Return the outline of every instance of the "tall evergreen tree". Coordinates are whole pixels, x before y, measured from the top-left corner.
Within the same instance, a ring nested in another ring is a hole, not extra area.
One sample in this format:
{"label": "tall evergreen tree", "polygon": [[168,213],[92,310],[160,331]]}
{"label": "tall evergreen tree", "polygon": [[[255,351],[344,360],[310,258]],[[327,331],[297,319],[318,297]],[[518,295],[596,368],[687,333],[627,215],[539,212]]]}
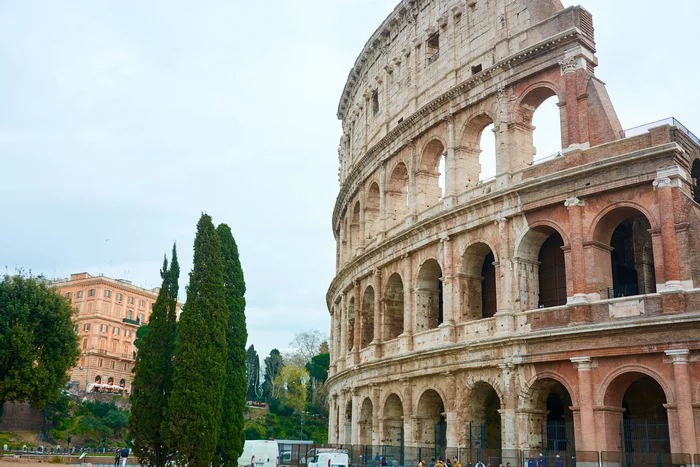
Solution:
{"label": "tall evergreen tree", "polygon": [[187,288],[187,299],[178,327],[178,344],[174,358],[173,390],[169,403],[168,441],[178,464],[190,467],[210,467],[214,460],[215,451],[219,439],[226,368],[226,335],[227,311],[223,267],[219,237],[209,215],[203,214],[198,223],[194,246],[194,261]]}
{"label": "tall evergreen tree", "polygon": [[134,368],[133,392],[131,397],[132,415],[129,424],[129,430],[133,443],[134,452],[142,464],[160,467],[165,466],[171,456],[163,432],[163,421],[167,416],[167,403],[170,392],[172,373],[172,359],[174,351],[176,328],[175,318],[177,301],[179,270],[176,253],[176,246],[173,244],[172,261],[169,269],[166,257],[161,271],[162,284],[149,320],[149,332],[141,337],[139,344],[139,350]]}
{"label": "tall evergreen tree", "polygon": [[264,363],[265,367],[264,372],[264,379],[262,385],[262,389],[263,399],[268,400],[272,398],[274,380],[279,374],[284,364],[284,360],[278,349],[272,349],[268,357],[264,358]]}
{"label": "tall evergreen tree", "polygon": [[246,375],[247,387],[246,400],[252,401],[258,399],[258,394],[260,367],[259,357],[252,344],[246,352]]}
{"label": "tall evergreen tree", "polygon": [[217,451],[221,464],[225,467],[237,467],[237,461],[242,453],[245,440],[244,427],[244,416],[245,398],[247,390],[246,383],[246,348],[247,334],[245,314],[245,283],[236,243],[229,227],[225,224],[220,224],[217,228],[221,245],[222,258],[224,266],[224,283],[228,312],[228,325],[226,331],[226,338],[228,353],[226,364],[226,385],[224,391],[221,431]]}

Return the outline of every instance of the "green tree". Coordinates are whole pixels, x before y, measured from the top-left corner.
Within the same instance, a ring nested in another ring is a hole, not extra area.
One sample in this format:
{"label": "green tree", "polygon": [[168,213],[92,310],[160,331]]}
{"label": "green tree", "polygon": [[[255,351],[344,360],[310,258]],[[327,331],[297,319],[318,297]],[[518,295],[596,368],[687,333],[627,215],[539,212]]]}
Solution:
{"label": "green tree", "polygon": [[246,400],[255,400],[259,397],[257,393],[259,386],[259,382],[260,366],[259,357],[252,344],[246,351],[246,377],[247,385]]}
{"label": "green tree", "polygon": [[307,363],[305,367],[311,379],[320,384],[324,384],[327,379],[330,362],[330,353],[321,353],[314,356],[309,363]]}
{"label": "green tree", "polygon": [[224,283],[228,313],[228,325],[226,329],[227,358],[226,365],[226,385],[224,389],[221,430],[217,451],[218,457],[224,467],[237,467],[237,461],[242,453],[245,440],[244,425],[244,412],[247,388],[246,381],[246,348],[247,334],[245,314],[245,283],[237,246],[230,228],[225,224],[220,224],[217,228],[221,245],[221,251],[224,268]]}
{"label": "green tree", "polygon": [[142,464],[160,467],[165,466],[170,458],[168,444],[165,440],[164,432],[167,428],[167,406],[170,393],[176,330],[176,314],[179,273],[176,246],[173,245],[171,266],[165,257],[161,272],[162,284],[150,317],[148,333],[141,336],[138,353],[134,368],[133,392],[131,402],[133,415],[130,421],[129,431],[133,441],[132,446],[136,455]]}
{"label": "green tree", "polygon": [[284,365],[278,376],[275,378],[273,386],[273,396],[289,406],[300,416],[305,409],[307,402],[307,386],[309,382],[309,377],[308,373],[304,367],[297,365]]}
{"label": "green tree", "polygon": [[265,370],[264,375],[264,379],[262,385],[262,389],[263,399],[270,400],[272,397],[273,382],[278,375],[284,365],[284,359],[278,349],[272,349],[268,357],[264,359]]}
{"label": "green tree", "polygon": [[187,300],[180,318],[178,329],[178,345],[174,358],[174,375],[173,390],[169,402],[169,432],[167,440],[178,464],[193,467],[208,467],[213,463],[220,432],[222,408],[226,369],[226,338],[227,308],[220,240],[209,215],[203,214],[198,223],[194,246],[193,269],[189,276],[187,291]]}
{"label": "green tree", "polygon": [[0,282],[0,418],[5,401],[27,401],[33,406],[41,410],[48,403],[57,401],[61,396],[60,391],[69,379],[68,370],[75,365],[79,356],[78,338],[74,330],[73,316],[75,312],[66,298],[62,297],[41,278],[24,277],[20,275],[11,276],[5,275]]}

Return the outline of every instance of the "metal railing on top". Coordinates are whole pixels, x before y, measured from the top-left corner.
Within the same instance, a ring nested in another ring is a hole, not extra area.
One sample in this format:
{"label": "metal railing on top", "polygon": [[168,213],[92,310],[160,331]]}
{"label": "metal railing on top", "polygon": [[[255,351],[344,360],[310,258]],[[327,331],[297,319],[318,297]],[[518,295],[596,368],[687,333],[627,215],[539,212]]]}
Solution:
{"label": "metal railing on top", "polygon": [[676,127],[691,138],[696,143],[700,145],[700,139],[696,136],[686,127],[676,119],[673,117],[664,119],[628,129],[623,131],[623,133],[626,138],[640,135],[646,133],[649,129],[659,127],[665,125],[675,126]]}

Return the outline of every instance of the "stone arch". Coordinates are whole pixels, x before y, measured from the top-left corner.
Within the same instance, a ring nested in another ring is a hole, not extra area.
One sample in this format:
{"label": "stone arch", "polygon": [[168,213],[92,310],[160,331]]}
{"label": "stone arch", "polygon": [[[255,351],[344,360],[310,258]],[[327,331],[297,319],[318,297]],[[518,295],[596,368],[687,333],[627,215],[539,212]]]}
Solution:
{"label": "stone arch", "polygon": [[403,443],[403,435],[404,413],[403,402],[400,396],[395,392],[391,392],[386,397],[382,405],[382,433],[381,444],[391,446],[401,446]]}
{"label": "stone arch", "polygon": [[354,297],[350,297],[347,308],[347,321],[346,344],[347,354],[354,348],[354,340],[355,318],[354,308],[355,309]]}
{"label": "stone arch", "polygon": [[437,328],[443,322],[442,270],[436,259],[428,259],[420,266],[417,278],[416,286],[416,311],[415,320],[416,332]]}
{"label": "stone arch", "polygon": [[[495,119],[491,112],[485,110],[481,110],[476,113],[469,116],[466,120],[459,139],[460,143],[459,147],[455,149],[455,158],[457,193],[461,193],[466,189],[474,186],[481,180],[488,178],[484,173],[484,164],[482,164],[482,154],[486,148],[482,147],[482,136],[489,127],[494,125]],[[492,151],[494,160],[488,162],[495,166],[496,150],[495,143],[493,148],[487,149],[486,154],[491,156]]]}
{"label": "stone arch", "polygon": [[468,246],[462,256],[459,280],[461,300],[463,304],[461,320],[466,321],[492,317],[497,311],[497,278],[494,264],[496,260],[495,250],[487,243],[483,241],[478,241]]}
{"label": "stone arch", "polygon": [[438,203],[441,199],[443,195],[443,189],[439,186],[440,172],[440,163],[446,152],[446,143],[440,138],[436,136],[428,141],[424,146],[420,154],[419,165],[416,175],[416,194],[415,201],[419,212],[424,210]]}
{"label": "stone arch", "polygon": [[538,446],[551,451],[568,451],[572,449],[575,440],[574,415],[571,406],[577,406],[577,394],[573,391],[570,383],[564,378],[553,372],[543,372],[537,374],[529,383],[526,390],[521,393],[520,408],[521,412],[530,414],[524,421],[527,426],[524,431],[531,438],[527,441],[533,446]]}
{"label": "stone arch", "polygon": [[363,349],[367,347],[375,338],[374,334],[375,296],[375,292],[373,287],[370,285],[365,288],[362,300],[362,306],[360,316],[360,348]]}
{"label": "stone arch", "polygon": [[615,400],[606,398],[613,381],[619,377],[626,374],[634,374],[647,376],[655,380],[662,388],[666,396],[667,404],[672,405],[676,403],[674,394],[671,386],[667,383],[665,378],[655,370],[643,365],[635,364],[628,364],[617,368],[606,376],[600,384],[596,396],[595,401],[596,405],[603,405],[609,403],[615,403]]}
{"label": "stone arch", "polygon": [[406,165],[403,161],[399,161],[392,169],[389,173],[389,178],[386,185],[386,211],[387,227],[391,227],[401,223],[408,214],[408,187],[409,173]]}
{"label": "stone arch", "polygon": [[446,445],[446,425],[445,400],[443,395],[436,389],[429,388],[424,390],[418,398],[415,414],[415,442],[420,447],[433,447],[437,444],[443,447]]}
{"label": "stone arch", "polygon": [[542,221],[531,226],[520,235],[516,243],[517,272],[521,285],[521,302],[525,310],[531,309],[565,305],[567,301],[567,269],[564,250],[568,244],[568,239],[559,225],[550,221]]}
{"label": "stone arch", "polygon": [[696,158],[693,162],[691,168],[691,177],[694,181],[693,188],[693,198],[695,202],[700,203],[700,158]]}
{"label": "stone arch", "polygon": [[465,411],[465,418],[471,438],[475,440],[471,447],[481,449],[501,449],[502,432],[500,411],[504,406],[503,395],[498,392],[493,384],[484,380],[477,380],[468,384],[469,393],[466,400]]}
{"label": "stone arch", "polygon": [[372,445],[372,437],[373,429],[372,424],[374,417],[374,413],[372,400],[368,397],[365,397],[360,407],[360,414],[358,422],[359,434],[359,444],[364,445]]}
{"label": "stone arch", "polygon": [[380,189],[379,184],[374,180],[370,185],[366,195],[364,211],[365,233],[366,238],[368,239],[375,238],[380,229]]}
{"label": "stone arch", "polygon": [[383,339],[384,341],[396,338],[404,332],[404,287],[403,282],[399,273],[396,272],[390,275],[384,287],[383,307]]}
{"label": "stone arch", "polygon": [[352,257],[355,251],[359,248],[360,244],[361,220],[361,204],[358,199],[353,205],[352,211],[350,217],[349,236],[348,234],[350,256]]}
{"label": "stone arch", "polygon": [[647,216],[646,210],[632,203],[618,204],[607,208],[597,217],[592,229],[592,238],[595,242],[591,248],[593,258],[591,264],[596,264],[595,271],[599,292],[603,296],[621,297],[652,293],[656,292],[656,278],[652,236],[650,232],[653,226],[651,218]]}

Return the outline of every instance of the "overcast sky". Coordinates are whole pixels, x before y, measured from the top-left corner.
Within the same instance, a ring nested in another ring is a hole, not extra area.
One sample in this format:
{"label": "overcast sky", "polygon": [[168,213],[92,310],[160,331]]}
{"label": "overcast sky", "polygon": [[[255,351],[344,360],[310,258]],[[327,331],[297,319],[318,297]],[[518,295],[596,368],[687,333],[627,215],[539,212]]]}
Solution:
{"label": "overcast sky", "polygon": [[[11,274],[17,267],[53,278],[83,271],[127,279],[147,288],[157,287],[163,255],[177,241],[181,264],[181,300],[192,261],[192,246],[196,222],[203,211],[230,225],[238,243],[247,283],[249,344],[254,344],[263,358],[274,347],[286,349],[294,333],[316,328],[328,333],[329,321],[324,295],[334,274],[335,247],[330,220],[337,191],[337,143],[342,130],[336,116],[337,103],[348,73],[365,42],[398,1],[394,0],[140,1],[0,0],[0,262]],[[585,0],[581,3],[593,13],[600,64],[596,75],[606,82],[624,129],[673,115],[700,135],[700,66],[698,60],[700,0],[675,0],[664,5],[652,0]],[[557,137],[535,141],[542,155],[558,151]]]}

